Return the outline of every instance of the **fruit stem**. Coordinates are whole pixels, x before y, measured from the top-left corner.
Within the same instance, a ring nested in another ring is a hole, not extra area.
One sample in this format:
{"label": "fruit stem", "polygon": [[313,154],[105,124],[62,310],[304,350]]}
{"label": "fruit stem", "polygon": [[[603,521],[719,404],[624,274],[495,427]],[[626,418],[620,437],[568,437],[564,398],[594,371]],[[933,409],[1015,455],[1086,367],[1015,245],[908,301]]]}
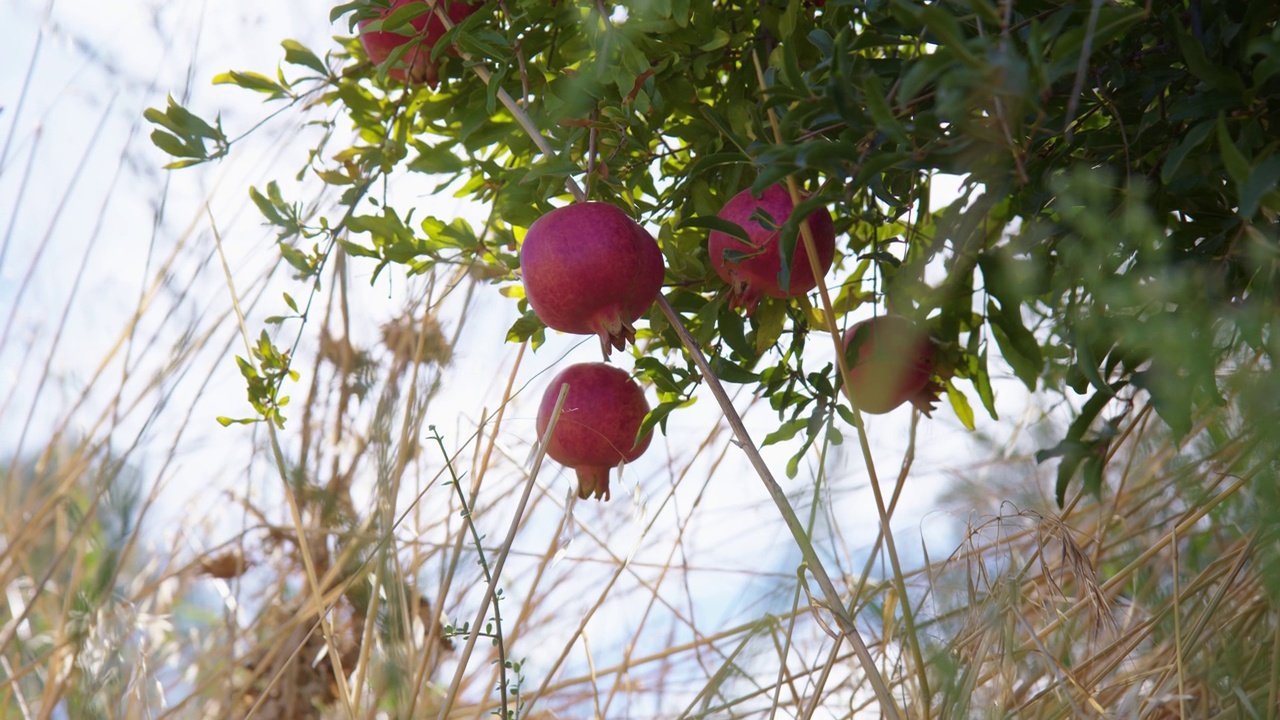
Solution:
{"label": "fruit stem", "polygon": [[[818,258],[812,233],[807,219],[800,222],[799,229],[822,302],[826,324],[835,348],[838,369],[842,380],[842,389],[858,421],[856,428],[860,446],[879,517],[886,550],[890,560],[896,588],[901,598],[902,615],[917,672],[921,700],[924,706],[923,717],[930,716],[931,694],[926,665],[921,648],[910,599],[890,526],[889,517],[875,468],[868,438],[857,403],[852,392],[852,378],[845,354],[842,334],[838,328],[832,302]],[[775,141],[781,144],[783,140],[779,120],[772,106],[767,111]],[[794,175],[786,175],[786,183],[794,207],[800,203],[800,193]],[[758,54],[752,51],[758,82],[762,93],[768,93],[768,88]]]}
{"label": "fruit stem", "polygon": [[901,718],[897,705],[877,668],[875,660],[849,614],[834,584],[825,569],[786,495],[772,475],[722,384],[710,367],[705,356],[665,297],[660,294],[657,300],[659,307],[680,338],[687,351],[696,364],[725,415],[726,419],[753,467],[761,479],[801,550],[808,568],[825,596],[825,607],[833,614],[841,631],[849,640],[880,702],[885,715],[892,718]]}

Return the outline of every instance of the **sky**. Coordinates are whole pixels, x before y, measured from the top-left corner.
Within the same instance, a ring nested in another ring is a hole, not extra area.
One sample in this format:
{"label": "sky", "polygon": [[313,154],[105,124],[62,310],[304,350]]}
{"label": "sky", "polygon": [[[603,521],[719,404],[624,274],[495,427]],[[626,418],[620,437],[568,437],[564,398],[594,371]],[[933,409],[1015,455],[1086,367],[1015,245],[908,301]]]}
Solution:
{"label": "sky", "polygon": [[[153,523],[155,533],[177,532],[178,518],[207,502],[213,490],[248,486],[270,497],[269,476],[243,448],[254,442],[253,429],[220,427],[213,418],[250,414],[232,355],[243,353],[215,237],[220,237],[234,287],[246,303],[251,335],[268,315],[281,314],[280,292],[306,295],[284,270],[275,272],[257,304],[258,281],[278,260],[273,236],[248,200],[247,189],[277,178],[287,193],[304,189],[291,179],[305,160],[309,134],[290,114],[269,123],[235,148],[228,160],[170,173],[160,168],[168,159],[152,146],[141,113],[173,96],[204,117],[219,116],[229,135],[238,137],[269,111],[252,93],[208,82],[214,74],[233,68],[272,72],[281,58],[280,39],[294,38],[323,55],[344,27],[330,27],[325,5],[303,0],[227,0],[221,3],[64,0],[0,0],[6,22],[0,25],[0,311],[0,404],[0,454],[41,447],[50,430],[67,422],[73,433],[108,433],[118,451],[137,445],[135,460],[165,484]],[[702,523],[691,543],[709,564],[762,556],[779,568],[796,561],[785,530],[742,454],[730,448],[725,465],[713,474],[707,460],[696,461],[695,471],[708,473],[706,512],[725,521]],[[483,408],[495,407],[515,352],[502,338],[516,315],[514,301],[479,291],[440,398],[435,422],[446,436],[465,436]],[[938,517],[935,499],[974,458],[975,441],[944,404],[933,420],[920,423],[916,471],[894,522],[906,554],[917,555],[922,541],[945,556],[965,518]],[[703,438],[723,417],[708,393],[694,407],[671,416],[668,433],[627,471],[630,483],[648,482],[640,497],[614,492],[632,530],[618,534],[618,552],[626,555],[645,519],[655,480],[689,461],[688,438]],[[531,389],[511,410],[503,446],[515,457],[528,451],[542,373],[564,362],[598,360],[596,342],[550,333],[547,344],[523,363],[517,380]],[[830,464],[840,491],[832,496],[833,514],[848,518],[845,552],[857,557],[875,538],[876,516],[850,429]],[[379,325],[402,309],[408,284],[390,272],[371,287],[368,266],[352,269],[360,342],[373,342]],[[896,475],[910,414],[902,409],[870,421],[874,453],[882,478]],[[1025,414],[1026,398],[1016,381],[997,380],[1002,423],[978,414],[980,437],[1007,438]],[[392,189],[401,202],[419,207],[418,215],[482,217],[484,209],[425,194],[423,185],[406,181]],[[182,328],[207,329],[213,338],[182,374],[164,374],[165,361],[190,344]],[[697,591],[708,612],[728,614],[741,589],[711,582]],[[779,478],[794,445],[764,448],[764,456]],[[778,421],[757,411],[748,417],[757,441]],[[131,326],[140,301],[170,310],[151,312]],[[120,406],[98,386],[128,388]],[[832,351],[821,343],[810,343],[818,367]],[[555,467],[556,481],[568,488],[573,476]],[[303,351],[315,349],[315,338],[304,334]],[[802,481],[782,481],[788,489],[803,489]],[[736,397],[740,409],[750,400],[744,391]],[[578,508],[592,522],[597,509]],[[760,531],[743,534],[744,522]]]}

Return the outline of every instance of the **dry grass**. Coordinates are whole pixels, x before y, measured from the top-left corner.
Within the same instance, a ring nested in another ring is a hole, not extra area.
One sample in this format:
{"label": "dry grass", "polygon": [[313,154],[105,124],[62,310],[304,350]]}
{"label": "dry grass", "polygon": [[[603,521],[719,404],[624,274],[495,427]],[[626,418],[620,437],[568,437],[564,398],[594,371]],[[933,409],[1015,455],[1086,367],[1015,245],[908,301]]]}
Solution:
{"label": "dry grass", "polygon": [[[0,717],[143,718],[609,717],[875,717],[881,713],[869,679],[809,574],[785,562],[733,554],[760,533],[786,538],[772,509],[727,501],[711,484],[743,467],[723,422],[680,438],[666,463],[624,481],[647,489],[603,507],[575,502],[557,468],[538,465],[527,420],[531,355],[524,346],[501,346],[499,394],[460,411],[440,398],[450,383],[479,383],[456,347],[474,329],[484,273],[444,265],[414,282],[401,307],[366,332],[352,270],[338,257],[295,360],[303,378],[283,431],[261,425],[210,433],[200,397],[226,389],[225,370],[254,325],[259,300],[279,287],[277,262],[252,275],[217,270],[213,223],[198,220],[157,247],[134,307],[75,380],[49,376],[67,351],[62,336],[84,309],[84,277],[76,271],[53,321],[24,333],[18,318],[36,302],[19,290],[3,331],[0,359],[13,384],[0,389],[7,447],[0,526]],[[835,469],[830,447],[815,448],[809,477],[791,497],[904,716],[1074,718],[1273,717],[1279,708],[1280,618],[1264,575],[1254,498],[1272,471],[1275,449],[1238,423],[1229,404],[1182,444],[1174,444],[1148,410],[1135,411],[1120,427],[1102,499],[1078,497],[1055,513],[1043,469],[1019,453],[1023,443],[992,449],[958,476],[945,508],[969,520],[958,546],[928,548],[896,578],[881,541],[860,549],[843,539],[853,531],[831,508],[866,479]],[[915,426],[887,496],[890,515],[914,475]],[[195,508],[163,506],[164,493],[181,483],[207,484]],[[18,276],[38,277],[55,218],[49,230]],[[220,467],[193,467],[199,443],[217,442]],[[223,292],[213,305],[193,292],[212,278]]]}

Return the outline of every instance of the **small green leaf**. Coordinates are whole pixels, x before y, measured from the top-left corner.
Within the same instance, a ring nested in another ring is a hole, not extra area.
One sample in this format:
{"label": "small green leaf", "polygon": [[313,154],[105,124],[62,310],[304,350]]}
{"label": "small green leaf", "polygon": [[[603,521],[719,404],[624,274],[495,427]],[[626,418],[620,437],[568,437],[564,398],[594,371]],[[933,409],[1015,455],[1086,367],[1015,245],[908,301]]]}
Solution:
{"label": "small green leaf", "polygon": [[195,150],[187,146],[178,138],[162,130],[156,129],[151,133],[151,140],[160,150],[172,156],[182,158],[203,158],[204,153]]}
{"label": "small green leaf", "polygon": [[285,62],[306,67],[313,69],[322,74],[327,75],[328,71],[322,60],[309,49],[297,41],[290,39],[282,40],[282,45],[285,50]]}
{"label": "small green leaf", "polygon": [[907,135],[904,127],[891,110],[882,85],[878,76],[873,73],[867,73],[863,76],[861,87],[866,103],[866,109],[876,123],[876,127],[887,135],[895,142],[901,143],[906,141]]}
{"label": "small green leaf", "polygon": [[236,71],[229,72],[216,75],[213,79],[213,84],[232,84],[253,91],[265,93],[274,97],[285,97],[289,95],[288,90],[274,80],[259,73]]}
{"label": "small green leaf", "polygon": [[948,399],[958,418],[961,422],[968,430],[973,431],[976,429],[974,412],[966,396],[949,380],[945,385]]}
{"label": "small green leaf", "polygon": [[1161,171],[1161,181],[1167,185],[1176,177],[1177,171],[1186,157],[1203,143],[1214,129],[1214,122],[1206,121],[1197,125],[1189,131],[1167,156]]}
{"label": "small green leaf", "polygon": [[511,327],[508,331],[506,337],[507,341],[512,342],[522,342],[530,339],[537,333],[545,330],[545,325],[531,309],[524,313]]}
{"label": "small green leaf", "polygon": [[700,46],[699,49],[705,52],[713,51],[725,46],[730,42],[730,35],[723,28],[717,27],[713,31],[712,38]]}
{"label": "small green leaf", "polygon": [[702,228],[724,233],[749,244],[751,242],[746,230],[736,223],[730,222],[716,216],[695,216],[686,218],[677,226],[676,230],[683,230],[689,228]]}
{"label": "small green leaf", "polygon": [[1250,171],[1249,163],[1230,137],[1226,122],[1225,115],[1220,114],[1217,121],[1217,139],[1224,166],[1228,173],[1238,186],[1242,185],[1247,181]]}
{"label": "small green leaf", "polygon": [[710,366],[713,372],[719,379],[733,383],[740,384],[755,382],[759,380],[759,375],[744,368],[721,356],[716,356],[711,359]]}
{"label": "small green leaf", "polygon": [[1256,213],[1264,195],[1277,189],[1277,183],[1280,179],[1280,155],[1272,155],[1256,165],[1249,174],[1248,178],[1240,189],[1239,206],[1239,215],[1243,218],[1250,219]]}
{"label": "small green leaf", "polygon": [[994,404],[994,393],[990,378],[988,366],[988,351],[984,349],[978,357],[978,364],[977,371],[972,379],[975,388],[985,408],[993,420],[999,420]]}
{"label": "small green leaf", "polygon": [[685,399],[680,399],[662,402],[652,409],[643,420],[637,432],[637,439],[642,438],[656,426],[661,427],[663,433],[666,434],[666,421],[669,415],[677,409],[690,406],[695,403],[697,397]]}
{"label": "small green leaf", "polygon": [[784,442],[791,439],[803,429],[807,428],[809,421],[808,417],[792,419],[782,424],[775,430],[767,435],[760,444],[763,448],[780,442]]}
{"label": "small green leaf", "polygon": [[412,34],[414,30],[411,21],[431,11],[431,7],[427,3],[421,2],[410,2],[399,6],[378,20],[370,23],[367,28],[374,31],[399,32],[403,34]]}
{"label": "small green leaf", "polygon": [[755,349],[757,355],[764,353],[781,337],[786,317],[785,306],[779,301],[771,299],[765,299],[760,304],[752,317],[752,322],[756,326],[755,337]]}

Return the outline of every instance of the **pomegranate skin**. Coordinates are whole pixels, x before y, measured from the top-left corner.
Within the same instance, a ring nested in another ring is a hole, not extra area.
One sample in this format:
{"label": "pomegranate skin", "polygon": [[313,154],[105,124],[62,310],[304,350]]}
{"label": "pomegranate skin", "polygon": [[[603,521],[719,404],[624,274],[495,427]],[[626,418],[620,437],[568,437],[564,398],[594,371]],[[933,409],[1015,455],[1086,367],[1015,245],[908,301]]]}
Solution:
{"label": "pomegranate skin", "polygon": [[[730,287],[729,300],[732,307],[745,309],[748,315],[753,313],[762,296],[784,299],[802,296],[817,285],[802,236],[798,236],[787,291],[780,287],[778,277],[782,265],[777,228],[770,230],[751,218],[758,208],[768,213],[778,228],[787,221],[794,209],[788,189],[780,184],[767,188],[759,198],[753,197],[749,187],[731,198],[718,213],[718,218],[742,226],[750,239],[750,244],[726,233],[712,230],[708,239],[709,256],[715,270]],[[819,207],[806,218],[813,238],[820,268],[824,274],[832,265],[835,249],[833,220],[828,210]],[[750,252],[754,254],[736,261],[725,260],[724,251]]]}
{"label": "pomegranate skin", "polygon": [[612,348],[623,349],[634,340],[634,322],[651,308],[661,289],[665,268],[661,251],[652,236],[618,207],[602,202],[580,202],[550,211],[537,219],[530,227],[519,251],[525,295],[534,312],[547,326],[566,333],[599,335],[605,359]]}
{"label": "pomegranate skin", "polygon": [[547,445],[547,453],[564,466],[574,468],[578,479],[578,497],[584,500],[591,497],[601,500],[609,500],[609,472],[620,463],[633,461],[644,453],[653,437],[651,431],[636,444],[636,436],[649,407],[641,387],[623,370],[604,363],[580,363],[568,367],[555,377],[544,392],[536,421],[537,433],[540,440],[544,438],[562,386],[568,383],[569,389],[553,434]]}
{"label": "pomegranate skin", "polygon": [[886,414],[909,400],[928,416],[932,409],[931,404],[937,397],[937,390],[930,381],[935,363],[935,353],[928,335],[910,320],[900,315],[886,315],[857,323],[848,329],[842,338],[846,352],[858,338],[858,360],[850,366],[850,389],[862,413]]}
{"label": "pomegranate skin", "polygon": [[[413,36],[389,31],[362,31],[370,21],[360,22],[362,44],[374,64],[381,64],[400,46],[410,42],[417,42],[415,46],[406,51],[395,67],[388,70],[388,77],[402,82],[425,83],[434,90],[438,85],[438,67],[431,59],[431,50],[447,30],[434,11],[418,16],[409,22],[415,32]],[[458,0],[449,4],[446,13],[453,23],[457,24],[478,10],[480,5]],[[421,0],[393,0],[387,10],[378,14],[380,18],[405,5],[415,3],[426,4]],[[446,0],[437,0],[440,4]]]}

